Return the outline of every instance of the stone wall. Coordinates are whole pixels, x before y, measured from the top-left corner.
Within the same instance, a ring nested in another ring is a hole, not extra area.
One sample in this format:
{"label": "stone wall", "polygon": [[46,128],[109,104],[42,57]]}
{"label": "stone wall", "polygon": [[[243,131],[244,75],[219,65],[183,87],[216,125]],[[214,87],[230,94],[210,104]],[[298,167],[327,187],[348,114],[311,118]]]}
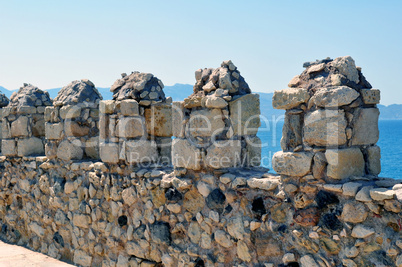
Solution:
{"label": "stone wall", "polygon": [[[402,181],[378,177],[380,169],[377,126],[379,91],[372,88],[350,57],[305,63],[306,70],[291,81],[289,89],[276,92],[273,101],[275,107],[287,110],[281,145],[284,150],[274,155],[273,166],[277,174],[269,173],[267,169],[259,167],[260,142],[256,135],[259,125],[259,101],[231,61],[226,61],[217,69],[197,70],[194,94],[182,102],[173,102],[163,94],[163,83],[151,74],[140,73],[124,74],[112,87],[114,100],[102,101],[92,93],[90,97],[77,88],[95,89],[88,80],[72,82],[54,101],[54,107],[46,107],[46,156],[21,156],[9,155],[0,157],[0,214],[1,238],[80,266],[306,266],[402,266]],[[54,145],[60,151],[63,142],[89,142],[88,135],[67,134],[72,128],[66,128],[68,123],[84,127],[78,117],[88,118],[89,129],[99,128],[100,159],[91,159],[87,147],[78,146],[84,159],[60,156],[49,148]],[[160,164],[163,157],[169,157],[173,133],[172,164]],[[6,125],[13,121],[6,106]],[[95,114],[99,102],[99,127]]]}

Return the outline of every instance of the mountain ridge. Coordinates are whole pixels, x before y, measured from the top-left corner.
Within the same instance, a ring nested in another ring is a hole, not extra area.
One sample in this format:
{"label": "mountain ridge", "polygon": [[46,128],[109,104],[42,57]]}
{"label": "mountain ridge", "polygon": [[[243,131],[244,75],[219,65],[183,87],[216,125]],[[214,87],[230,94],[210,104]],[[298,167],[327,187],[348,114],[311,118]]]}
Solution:
{"label": "mountain ridge", "polygon": [[[181,101],[185,98],[193,93],[193,85],[176,83],[176,84],[169,86],[164,86],[164,91],[166,96],[171,96],[174,101]],[[268,120],[273,120],[279,116],[284,115],[284,110],[279,110],[273,109],[272,104],[272,99],[273,93],[254,92],[260,94],[260,104],[261,114],[269,114]],[[380,111],[380,120],[402,120],[402,104],[392,104],[387,106],[379,104],[378,103],[378,107]],[[98,91],[102,94],[104,100],[112,99],[113,94],[108,87],[97,87]],[[49,92],[49,94],[52,99],[56,97],[58,92],[62,88],[51,88],[53,89],[44,90]],[[11,94],[18,90],[9,90],[1,86],[0,87],[0,91],[4,93],[10,99]]]}

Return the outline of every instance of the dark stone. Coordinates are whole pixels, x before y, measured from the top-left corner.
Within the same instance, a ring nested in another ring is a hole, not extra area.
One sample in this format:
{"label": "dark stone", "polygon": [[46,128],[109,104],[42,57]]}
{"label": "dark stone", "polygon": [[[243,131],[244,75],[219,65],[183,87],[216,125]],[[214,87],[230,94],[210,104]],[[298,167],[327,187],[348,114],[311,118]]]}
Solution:
{"label": "dark stone", "polygon": [[41,90],[37,87],[30,84],[24,84],[24,86],[20,88],[18,92],[13,94],[11,97],[10,101],[9,106],[48,106],[52,105],[52,102],[49,96],[49,93]]}
{"label": "dark stone", "polygon": [[53,237],[53,240],[57,243],[61,245],[63,248],[64,246],[64,241],[62,236],[57,232],[56,232]]}
{"label": "dark stone", "polygon": [[320,221],[319,224],[321,226],[326,229],[334,231],[338,231],[342,230],[343,226],[342,222],[340,222],[335,213],[330,213],[322,216]]}
{"label": "dark stone", "polygon": [[6,234],[8,229],[7,225],[5,224],[3,224],[1,228],[1,230],[2,234]]}
{"label": "dark stone", "polygon": [[119,217],[118,220],[118,224],[122,227],[126,225],[127,225],[127,216],[123,215]]}
{"label": "dark stone", "polygon": [[173,188],[169,188],[169,190],[168,188],[165,194],[165,196],[167,200],[176,202],[182,200],[182,195],[177,189]]}
{"label": "dark stone", "polygon": [[146,228],[146,226],[144,225],[142,225],[140,226],[134,230],[133,234],[133,238],[138,240],[141,239],[145,239],[145,235],[144,235]]}
{"label": "dark stone", "polygon": [[54,99],[54,106],[67,105],[74,105],[85,102],[96,103],[97,100],[101,100],[103,99],[101,95],[92,82],[88,80],[83,80],[79,81],[74,81],[69,84],[61,89],[58,94]]}
{"label": "dark stone", "polygon": [[150,230],[152,241],[157,243],[162,244],[170,245],[171,241],[171,237],[169,224],[165,222],[155,222],[154,224],[150,225]]}
{"label": "dark stone", "polygon": [[233,209],[234,208],[230,205],[227,205],[225,208],[225,213],[230,213]]}
{"label": "dark stone", "polygon": [[282,233],[285,233],[287,229],[287,226],[283,224],[284,225],[279,226],[277,230]]}
{"label": "dark stone", "polygon": [[252,211],[255,213],[256,217],[261,218],[262,215],[266,213],[266,211],[263,199],[261,197],[257,197],[259,198],[254,199],[252,203]]}
{"label": "dark stone", "polygon": [[385,251],[381,250],[376,250],[378,251],[375,251],[366,256],[366,260],[373,264],[373,265],[370,266],[395,266],[394,261],[393,263],[392,259],[387,256]]}
{"label": "dark stone", "polygon": [[303,68],[305,68],[309,67],[313,65],[324,63],[328,63],[334,60],[332,58],[331,60],[328,56],[326,59],[319,60],[317,59],[316,61],[306,62],[303,63]]}
{"label": "dark stone", "polygon": [[293,151],[293,149],[302,144],[302,134],[303,122],[302,115],[300,114],[289,114],[289,112],[286,112],[285,116],[284,125],[282,131],[281,148],[285,151]]}
{"label": "dark stone", "polygon": [[316,207],[313,207],[305,209],[295,211],[294,216],[294,221],[300,225],[303,226],[315,226],[319,222],[320,216],[318,209]]}
{"label": "dark stone", "polygon": [[204,267],[205,265],[204,261],[200,258],[197,258],[195,261],[195,265],[193,266],[198,267]]}
{"label": "dark stone", "polygon": [[217,211],[221,213],[223,211],[226,198],[222,191],[219,189],[214,189],[208,196],[206,199],[206,203],[208,207],[212,210],[213,210]]}
{"label": "dark stone", "polygon": [[9,99],[5,96],[7,95],[3,94],[0,90],[0,108],[7,106],[9,103]]}
{"label": "dark stone", "polygon": [[279,264],[278,267],[298,267],[300,266],[298,262],[289,262],[291,263],[283,264]]}
{"label": "dark stone", "polygon": [[327,208],[327,206],[333,204],[337,204],[339,203],[339,199],[338,198],[335,194],[325,191],[319,191],[315,199],[318,208],[321,209]]}

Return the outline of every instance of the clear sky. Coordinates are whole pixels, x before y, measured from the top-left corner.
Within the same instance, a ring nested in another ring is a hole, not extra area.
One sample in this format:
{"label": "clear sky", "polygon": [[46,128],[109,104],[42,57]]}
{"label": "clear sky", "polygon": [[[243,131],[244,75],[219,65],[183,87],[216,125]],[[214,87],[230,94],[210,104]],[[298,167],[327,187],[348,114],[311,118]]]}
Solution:
{"label": "clear sky", "polygon": [[353,1],[349,0],[325,1],[215,1],[122,1],[80,0],[18,1],[0,0],[0,85],[8,89],[16,89],[26,82],[31,83],[42,89],[47,89],[64,86],[73,80],[88,78],[99,87],[110,87],[121,73],[130,71],[152,72],[167,85],[178,83],[195,84],[194,71],[199,68],[218,67],[223,60],[232,59],[254,92],[269,92],[285,88],[292,77],[302,72],[302,62],[329,57],[351,55],[373,87],[382,89],[382,104],[402,103],[402,86],[399,79],[402,75],[402,0],[376,1]]}

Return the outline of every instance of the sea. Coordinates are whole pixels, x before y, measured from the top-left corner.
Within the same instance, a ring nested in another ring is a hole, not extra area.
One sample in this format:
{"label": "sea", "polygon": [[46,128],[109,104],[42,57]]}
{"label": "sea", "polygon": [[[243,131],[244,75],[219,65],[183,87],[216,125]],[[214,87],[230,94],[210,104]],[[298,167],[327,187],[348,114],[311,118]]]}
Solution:
{"label": "sea", "polygon": [[[379,120],[379,125],[380,137],[377,144],[381,149],[381,172],[378,177],[382,177],[398,179],[402,179],[402,120]],[[270,172],[275,172],[272,168],[272,157],[274,153],[281,150],[280,141],[282,135],[283,117],[278,117],[271,120],[263,120],[261,127],[259,130],[258,135],[262,142],[262,160],[261,165],[270,169]]]}

